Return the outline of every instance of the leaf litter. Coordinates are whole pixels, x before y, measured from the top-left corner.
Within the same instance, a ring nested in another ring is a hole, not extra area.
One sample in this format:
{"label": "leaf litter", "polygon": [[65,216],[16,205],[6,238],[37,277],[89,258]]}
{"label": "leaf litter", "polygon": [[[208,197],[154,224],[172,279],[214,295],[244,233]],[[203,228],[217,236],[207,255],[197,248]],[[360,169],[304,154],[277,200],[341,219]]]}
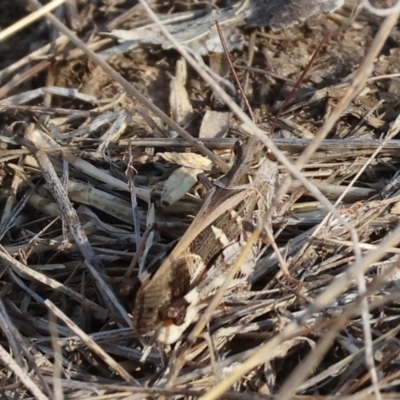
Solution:
{"label": "leaf litter", "polygon": [[[199,174],[215,182],[232,162],[232,145],[249,130],[179,54],[150,19],[141,5],[103,1],[96,7],[84,0],[67,2],[59,18],[154,105],[164,113],[160,114],[130,94],[80,49],[72,44],[44,19],[0,42],[0,79],[1,241],[0,258],[1,397],[8,398],[198,398],[211,398],[220,384],[229,381],[223,398],[325,398],[355,396],[393,398],[398,390],[397,374],[399,358],[398,275],[399,156],[398,27],[389,31],[366,81],[303,166],[301,176],[309,180],[334,205],[342,220],[333,217],[330,209],[295,176],[271,220],[279,253],[266,246],[245,290],[226,294],[207,327],[194,342],[187,341],[190,329],[179,344],[164,347],[144,346],[134,335],[130,314],[140,271],[154,271],[171,250],[201,207],[206,191]],[[189,2],[150,3],[178,41],[192,52],[201,66],[245,109],[223,57],[214,53],[223,50],[213,22],[217,18],[224,28],[230,55],[253,112],[257,127],[269,134],[274,125],[273,141],[293,165],[317,136],[347,94],[384,20],[348,1],[333,13],[340,1],[310,2],[325,8],[303,14],[298,19],[261,21],[257,18],[271,3],[250,1],[237,18],[235,8],[221,1],[211,6]],[[200,145],[182,140],[164,115],[212,151],[221,163],[207,157]],[[2,27],[32,12],[6,1],[10,19],[1,20]],[[283,261],[301,287],[286,281],[279,268]],[[308,62],[328,31],[331,35],[312,63]],[[287,167],[280,165],[280,182],[288,175]],[[373,6],[393,6],[389,1],[375,1]],[[246,370],[248,363],[258,354],[263,356]],[[356,266],[362,266],[364,275],[355,275]]]}

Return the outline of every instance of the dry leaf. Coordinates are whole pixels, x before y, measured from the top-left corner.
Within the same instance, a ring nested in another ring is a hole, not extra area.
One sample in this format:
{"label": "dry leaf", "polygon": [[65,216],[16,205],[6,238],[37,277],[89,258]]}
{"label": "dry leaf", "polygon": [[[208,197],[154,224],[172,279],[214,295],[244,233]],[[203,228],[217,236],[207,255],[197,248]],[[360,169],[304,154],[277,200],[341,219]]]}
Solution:
{"label": "dry leaf", "polygon": [[172,77],[170,85],[171,90],[169,100],[171,111],[171,116],[173,120],[183,126],[189,122],[193,114],[193,109],[186,88],[187,72],[187,68],[186,61],[182,58],[176,62],[176,70],[175,77]]}
{"label": "dry leaf", "polygon": [[174,164],[180,165],[185,167],[194,168],[205,170],[211,170],[212,162],[207,158],[198,154],[194,153],[182,153],[166,152],[161,153],[157,153],[156,160],[163,159],[168,162]]}
{"label": "dry leaf", "polygon": [[180,199],[194,186],[197,181],[197,175],[203,172],[203,169],[197,169],[185,167],[181,167],[173,172],[167,180],[164,185],[163,191],[161,197],[161,202],[164,206],[168,206],[173,204]]}
{"label": "dry leaf", "polygon": [[227,132],[228,128],[229,130],[231,113],[229,112],[222,112],[207,110],[202,122],[199,135],[200,138],[215,138],[222,137]]}

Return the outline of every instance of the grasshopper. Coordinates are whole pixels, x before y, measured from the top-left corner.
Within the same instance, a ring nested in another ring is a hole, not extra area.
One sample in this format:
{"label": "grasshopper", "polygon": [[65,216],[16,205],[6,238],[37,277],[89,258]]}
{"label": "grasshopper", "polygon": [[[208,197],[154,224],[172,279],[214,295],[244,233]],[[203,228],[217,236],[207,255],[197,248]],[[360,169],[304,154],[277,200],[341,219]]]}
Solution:
{"label": "grasshopper", "polygon": [[[152,335],[155,331],[158,342],[173,344],[191,323],[196,321],[202,308],[206,306],[206,300],[214,294],[229,271],[229,266],[233,264],[246,240],[248,227],[253,225],[256,214],[264,214],[272,201],[278,178],[278,168],[276,160],[272,154],[265,151],[262,144],[253,136],[241,143],[237,142],[235,146],[235,160],[231,169],[209,192],[198,214],[173,250],[152,277],[142,277],[142,284],[136,296],[133,312],[133,320],[137,334],[141,336]],[[257,250],[253,248],[229,288],[230,290],[246,282],[253,269]]]}

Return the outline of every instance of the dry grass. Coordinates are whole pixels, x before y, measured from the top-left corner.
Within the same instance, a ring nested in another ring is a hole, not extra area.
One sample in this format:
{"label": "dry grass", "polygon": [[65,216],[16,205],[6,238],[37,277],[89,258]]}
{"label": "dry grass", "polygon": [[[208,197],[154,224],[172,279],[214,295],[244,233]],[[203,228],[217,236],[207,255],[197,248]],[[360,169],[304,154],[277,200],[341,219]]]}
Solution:
{"label": "dry grass", "polygon": [[[399,384],[399,277],[400,205],[398,169],[400,160],[399,49],[398,13],[393,12],[385,19],[353,8],[350,2],[335,14],[318,16],[297,27],[274,33],[267,29],[243,30],[246,46],[230,53],[255,117],[252,122],[239,98],[232,99],[232,76],[226,75],[219,86],[214,77],[227,70],[221,57],[213,55],[205,58],[213,74],[171,37],[172,49],[146,45],[107,58],[100,55],[118,47],[113,37],[97,34],[117,28],[133,29],[143,24],[161,24],[144,2],[78,1],[70,1],[62,13],[0,36],[0,176],[1,182],[0,263],[0,398],[74,399],[215,398],[237,399],[346,398],[396,398]],[[225,296],[198,338],[192,330],[175,346],[145,348],[134,335],[130,314],[139,269],[158,265],[182,235],[201,206],[205,191],[195,178],[200,171],[215,180],[230,168],[234,141],[248,131],[260,138],[280,160],[280,186],[271,215],[280,257],[269,247],[258,261],[251,279],[251,290]],[[34,0],[28,10],[6,0],[6,12],[0,15],[2,30],[35,11]],[[199,9],[203,6],[171,2],[158,5],[159,14]],[[283,262],[302,286],[294,286],[283,278],[280,267]],[[187,61],[187,80],[175,69],[182,56]],[[328,31],[329,37],[309,63]]]}

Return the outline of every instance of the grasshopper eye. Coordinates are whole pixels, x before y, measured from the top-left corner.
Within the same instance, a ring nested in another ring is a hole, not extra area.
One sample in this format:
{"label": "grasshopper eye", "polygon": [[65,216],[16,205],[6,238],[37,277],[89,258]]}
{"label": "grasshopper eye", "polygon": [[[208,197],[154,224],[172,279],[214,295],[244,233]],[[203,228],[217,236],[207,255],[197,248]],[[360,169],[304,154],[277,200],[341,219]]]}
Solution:
{"label": "grasshopper eye", "polygon": [[271,152],[267,146],[264,146],[262,149],[263,152],[265,157],[271,161],[276,162],[277,160],[277,159],[273,153]]}
{"label": "grasshopper eye", "polygon": [[277,158],[276,157],[272,152],[268,150],[265,154],[266,156],[270,161],[277,162]]}

